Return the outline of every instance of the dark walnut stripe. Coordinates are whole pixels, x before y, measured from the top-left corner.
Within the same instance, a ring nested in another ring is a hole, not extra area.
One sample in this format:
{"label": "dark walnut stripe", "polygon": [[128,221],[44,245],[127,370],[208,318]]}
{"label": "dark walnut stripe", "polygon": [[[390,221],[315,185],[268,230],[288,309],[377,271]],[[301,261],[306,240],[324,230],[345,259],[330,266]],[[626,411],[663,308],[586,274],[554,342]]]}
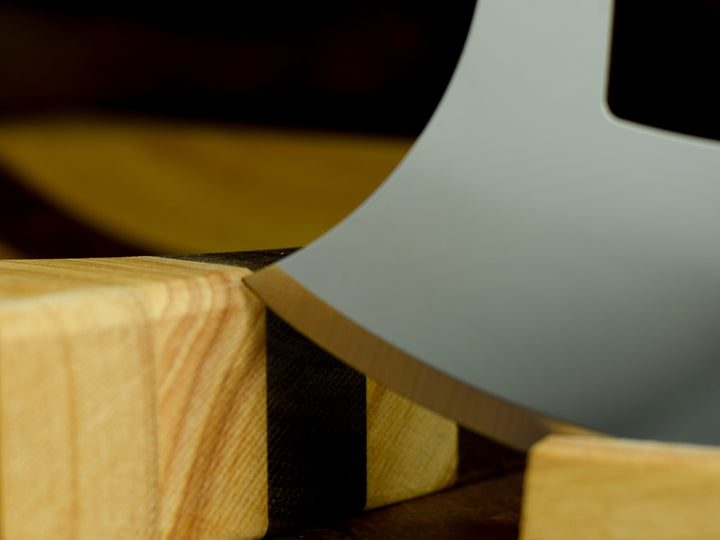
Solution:
{"label": "dark walnut stripe", "polygon": [[94,229],[91,225],[82,222],[32,190],[8,170],[0,165],[0,240],[13,247],[25,257],[44,258],[100,257],[137,255],[144,254],[147,250],[121,241]]}
{"label": "dark walnut stripe", "polygon": [[284,249],[275,249],[241,252],[224,252],[216,253],[170,256],[169,258],[212,264],[221,264],[246,268],[252,271],[256,271],[275,263],[282,258],[296,251],[299,248],[288,248]]}
{"label": "dark walnut stripe", "polygon": [[267,316],[267,375],[269,532],[311,524],[326,523],[358,514],[364,509],[366,496],[366,388],[365,377],[328,354],[293,329],[269,310]]}
{"label": "dark walnut stripe", "polygon": [[[270,534],[276,538],[395,538],[516,538],[524,455],[466,430],[460,429],[458,483],[455,489],[361,515],[366,499],[366,407],[365,378],[318,347],[291,328],[270,311],[267,316],[268,452]],[[174,257],[199,262],[240,266],[256,271],[292,253],[294,249],[209,254]],[[509,497],[500,496],[496,482],[512,479],[510,488],[500,490]],[[480,498],[475,493],[479,490],[488,495]]]}
{"label": "dark walnut stripe", "polygon": [[[287,532],[349,518],[362,513],[366,500],[366,378],[318,347],[271,312],[267,312],[267,396],[269,533]],[[198,262],[241,266],[255,271],[292,253],[294,249],[208,254],[173,257]]]}

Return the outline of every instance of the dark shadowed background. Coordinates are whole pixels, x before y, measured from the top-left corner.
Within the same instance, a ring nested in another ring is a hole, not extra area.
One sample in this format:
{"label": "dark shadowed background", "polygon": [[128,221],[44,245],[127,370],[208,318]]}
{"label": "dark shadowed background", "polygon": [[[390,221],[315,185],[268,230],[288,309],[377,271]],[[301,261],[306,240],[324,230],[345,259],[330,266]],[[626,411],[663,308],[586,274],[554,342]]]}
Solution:
{"label": "dark shadowed background", "polygon": [[245,250],[303,245],[332,226],[371,192],[398,162],[431,115],[451,75],[469,27],[475,0],[458,0],[443,6],[402,0],[309,1],[168,3],[133,0],[95,2],[35,0],[0,2],[0,257],[56,257]]}
{"label": "dark shadowed background", "polygon": [[[277,248],[304,245],[332,226],[371,192],[400,160],[431,115],[448,82],[462,48],[472,16],[475,0],[458,0],[442,4],[404,0],[309,1],[172,3],[111,0],[100,2],[33,0],[0,0],[0,257],[96,256],[141,253],[182,253]],[[689,134],[720,138],[719,0],[617,0],[608,102],[612,112],[623,118]]]}
{"label": "dark shadowed background", "polygon": [[19,114],[62,108],[99,108],[236,122],[318,127],[386,133],[417,134],[431,114],[448,81],[465,38],[475,1],[459,0],[444,4],[399,0],[236,2],[169,3],[113,0],[95,3],[45,0],[5,1],[0,4],[0,115]]}

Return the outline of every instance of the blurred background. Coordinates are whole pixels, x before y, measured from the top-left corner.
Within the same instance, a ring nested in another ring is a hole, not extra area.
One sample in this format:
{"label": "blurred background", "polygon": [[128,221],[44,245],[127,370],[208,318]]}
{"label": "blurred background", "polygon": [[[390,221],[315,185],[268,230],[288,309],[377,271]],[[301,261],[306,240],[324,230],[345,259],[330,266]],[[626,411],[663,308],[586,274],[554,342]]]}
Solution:
{"label": "blurred background", "polygon": [[208,252],[302,246],[335,224],[370,193],[398,163],[432,113],[454,69],[470,23],[475,0],[458,0],[444,7],[403,0],[377,0],[246,3],[209,2],[190,4],[110,0],[104,2],[0,1],[0,257],[59,257]]}
{"label": "blurred background", "polygon": [[[475,0],[459,0],[442,4],[404,0],[291,1],[226,3],[215,0],[192,4],[111,0],[89,3],[76,0],[0,0],[0,257],[59,257],[212,252],[303,246],[330,228],[372,192],[400,161],[433,112],[455,67],[471,20]],[[688,134],[720,139],[720,79],[718,75],[720,0],[617,0],[608,95],[609,109],[622,118]]]}

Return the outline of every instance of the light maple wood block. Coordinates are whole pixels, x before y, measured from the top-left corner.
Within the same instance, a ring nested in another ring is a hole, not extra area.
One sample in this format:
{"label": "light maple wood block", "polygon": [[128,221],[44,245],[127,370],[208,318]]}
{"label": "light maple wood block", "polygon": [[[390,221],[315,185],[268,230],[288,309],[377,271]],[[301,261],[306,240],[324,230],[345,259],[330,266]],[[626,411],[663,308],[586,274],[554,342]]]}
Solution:
{"label": "light maple wood block", "polygon": [[[242,529],[249,536],[260,536],[266,528],[266,483],[265,384],[262,307],[239,283],[248,270],[147,258],[109,260],[21,261],[0,263],[0,344],[3,538],[159,538],[214,537]],[[231,510],[222,502],[233,501]]]}
{"label": "light maple wood block", "polygon": [[720,448],[606,438],[555,435],[537,443],[530,452],[524,487],[521,533],[521,540],[630,540],[701,539],[720,538]]}
{"label": "light maple wood block", "polygon": [[367,490],[366,509],[375,508],[422,495],[450,486],[456,478],[458,462],[458,429],[455,423],[415,403],[370,379],[367,379]]}
{"label": "light maple wood block", "polygon": [[[268,528],[268,477],[265,326],[265,307],[241,282],[250,270],[231,266],[148,257],[108,259],[0,261],[0,498],[3,538],[22,539],[53,538],[93,539],[106,538],[174,539],[179,538],[259,538]],[[457,425],[371,382],[367,382],[367,508],[444,488],[452,482],[457,464]]]}

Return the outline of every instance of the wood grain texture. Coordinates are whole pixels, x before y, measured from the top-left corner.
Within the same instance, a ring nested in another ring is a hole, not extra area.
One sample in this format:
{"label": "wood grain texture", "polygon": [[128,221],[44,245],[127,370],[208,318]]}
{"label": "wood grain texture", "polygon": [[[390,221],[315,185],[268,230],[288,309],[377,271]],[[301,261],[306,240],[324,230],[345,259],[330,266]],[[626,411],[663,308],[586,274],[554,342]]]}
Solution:
{"label": "wood grain texture", "polygon": [[367,482],[366,509],[371,509],[420,496],[449,487],[456,479],[458,463],[458,428],[456,423],[415,403],[370,379],[367,379]]}
{"label": "wood grain texture", "polygon": [[196,538],[227,537],[242,531],[241,537],[261,537],[267,525],[263,306],[239,285],[247,269],[148,258],[106,260],[22,261],[0,263],[0,341],[3,534],[8,538]]}
{"label": "wood grain texture", "polygon": [[607,438],[552,436],[537,444],[530,452],[525,484],[522,518],[522,540],[575,540],[579,538],[592,540],[697,539],[720,538],[720,520],[717,515],[720,504],[720,450],[716,448]]}
{"label": "wood grain texture", "polygon": [[[238,539],[263,537],[271,522],[268,497],[268,459],[293,460],[293,448],[269,450],[268,423],[268,382],[265,307],[241,282],[250,269],[208,262],[219,257],[205,256],[205,262],[149,257],[94,259],[0,261],[0,501],[3,537],[23,539],[48,538]],[[362,411],[363,447],[357,449],[365,472],[358,509],[373,507],[443,489],[455,479],[458,464],[457,425],[358,375],[360,383],[357,408]],[[338,518],[316,510],[312,523],[322,524]],[[318,452],[337,447],[327,440],[316,440]],[[342,406],[325,412],[342,422]],[[338,491],[324,497],[346,496]]]}

